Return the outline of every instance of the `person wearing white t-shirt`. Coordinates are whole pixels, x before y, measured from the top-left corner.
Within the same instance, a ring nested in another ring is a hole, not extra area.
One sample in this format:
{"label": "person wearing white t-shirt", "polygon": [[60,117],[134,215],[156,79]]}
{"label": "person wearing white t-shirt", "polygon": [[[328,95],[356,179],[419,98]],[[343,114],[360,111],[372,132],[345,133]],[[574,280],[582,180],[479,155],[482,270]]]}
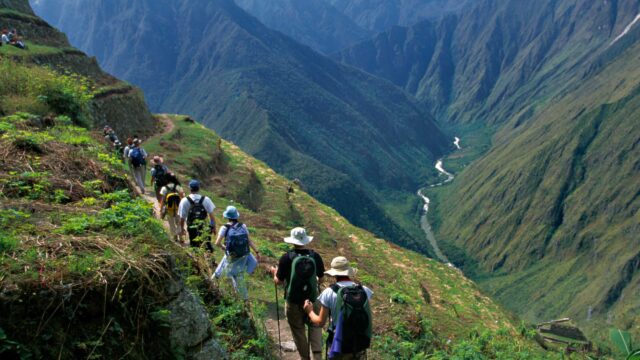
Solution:
{"label": "person wearing white t-shirt", "polygon": [[[191,194],[181,200],[178,211],[180,218],[180,222],[181,236],[188,232],[191,247],[201,247],[203,240],[209,252],[213,252],[213,247],[211,243],[211,235],[216,235],[216,225],[214,213],[215,205],[209,197],[199,194],[200,188],[200,182],[194,179],[189,182]],[[192,207],[194,210],[200,207],[201,204],[207,216],[192,222],[189,218],[193,214]],[[205,235],[205,228],[206,217],[209,217],[209,233]]]}
{"label": "person wearing white t-shirt", "polygon": [[[313,304],[309,300],[305,301],[304,310],[307,313],[312,324],[322,327],[331,316],[330,335],[336,331],[336,327],[338,323],[338,291],[343,288],[358,286],[352,279],[355,277],[357,270],[351,267],[348,261],[345,257],[340,256],[333,259],[331,263],[331,269],[325,272],[325,274],[335,277],[336,283],[323,291],[318,298],[321,307],[318,315],[314,311]],[[333,360],[362,360],[366,359],[366,349],[353,353],[342,353],[336,354],[329,358]],[[369,299],[373,296],[373,291],[365,286],[361,286]],[[331,344],[327,343],[328,348],[332,347]],[[331,355],[331,350],[327,352]]]}

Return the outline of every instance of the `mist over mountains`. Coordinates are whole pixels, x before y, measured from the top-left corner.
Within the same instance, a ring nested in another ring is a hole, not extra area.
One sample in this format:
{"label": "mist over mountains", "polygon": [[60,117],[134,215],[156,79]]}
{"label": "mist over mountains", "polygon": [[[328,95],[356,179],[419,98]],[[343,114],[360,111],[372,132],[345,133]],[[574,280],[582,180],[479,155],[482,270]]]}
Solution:
{"label": "mist over mountains", "polygon": [[[633,22],[640,10],[638,1],[543,0],[397,1],[372,0],[254,1],[193,1],[186,4],[170,0],[133,2],[65,0],[65,6],[43,0],[35,7],[38,13],[70,34],[71,42],[97,57],[105,68],[143,88],[154,109],[173,112],[188,112],[287,176],[300,178],[311,193],[337,209],[351,221],[410,248],[430,252],[419,231],[420,200],[413,195],[418,188],[435,182],[434,161],[452,151],[452,135],[464,134],[462,143],[476,152],[457,171],[454,183],[433,191],[433,227],[446,255],[506,306],[532,322],[569,315],[593,332],[606,323],[637,331],[640,302],[640,94],[640,25]],[[488,145],[486,151],[474,140],[479,138]]]}

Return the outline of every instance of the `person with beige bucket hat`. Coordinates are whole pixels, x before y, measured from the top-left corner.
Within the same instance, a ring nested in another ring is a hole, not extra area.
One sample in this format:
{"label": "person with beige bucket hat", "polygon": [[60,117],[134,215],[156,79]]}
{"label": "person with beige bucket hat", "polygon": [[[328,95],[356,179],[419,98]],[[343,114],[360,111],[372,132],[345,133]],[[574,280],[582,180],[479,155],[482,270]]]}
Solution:
{"label": "person with beige bucket hat", "polygon": [[285,284],[285,313],[296,346],[301,359],[310,360],[310,349],[314,360],[322,360],[322,327],[311,324],[303,308],[305,301],[316,301],[319,292],[318,282],[324,275],[324,264],[321,256],[307,246],[313,241],[313,236],[308,236],[304,228],[298,227],[291,230],[289,237],[284,238],[284,242],[293,245],[293,249],[283,254],[279,261],[278,267],[271,268],[275,284]]}
{"label": "person with beige bucket hat", "polygon": [[331,286],[323,291],[318,300],[321,305],[319,313],[315,311],[314,306],[309,300],[305,301],[304,310],[313,325],[323,326],[330,317],[329,334],[327,341],[327,358],[334,360],[366,360],[366,350],[370,347],[372,338],[372,316],[369,301],[373,294],[369,288],[353,281],[358,270],[353,268],[345,257],[340,256],[333,259],[331,263],[331,269],[324,274],[334,277],[336,282]]}

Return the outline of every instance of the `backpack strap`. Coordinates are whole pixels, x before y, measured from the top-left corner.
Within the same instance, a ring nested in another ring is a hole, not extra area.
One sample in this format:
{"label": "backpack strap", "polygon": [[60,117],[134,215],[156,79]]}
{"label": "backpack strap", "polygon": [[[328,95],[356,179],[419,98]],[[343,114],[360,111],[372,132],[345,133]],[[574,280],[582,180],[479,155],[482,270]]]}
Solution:
{"label": "backpack strap", "polygon": [[331,290],[335,292],[337,295],[338,293],[341,288],[341,286],[336,283],[335,283],[330,286]]}
{"label": "backpack strap", "polygon": [[199,205],[203,205],[204,202],[206,198],[205,196],[201,196],[201,199],[199,201]]}
{"label": "backpack strap", "polygon": [[195,203],[193,199],[192,200],[191,196],[188,196],[186,197],[189,202],[191,205],[191,206],[195,205]]}

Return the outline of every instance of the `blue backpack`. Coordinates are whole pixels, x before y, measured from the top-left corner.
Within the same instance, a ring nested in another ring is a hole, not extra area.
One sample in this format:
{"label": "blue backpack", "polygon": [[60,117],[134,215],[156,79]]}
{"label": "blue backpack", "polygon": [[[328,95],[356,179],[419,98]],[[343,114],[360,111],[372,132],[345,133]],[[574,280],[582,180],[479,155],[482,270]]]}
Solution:
{"label": "blue backpack", "polygon": [[249,246],[249,237],[246,229],[240,221],[234,225],[229,223],[225,225],[226,229],[225,238],[226,254],[232,259],[236,259],[248,255],[250,251]]}
{"label": "blue backpack", "polygon": [[145,165],[146,165],[146,163],[142,149],[139,147],[135,147],[130,151],[131,162],[134,167],[139,167]]}

